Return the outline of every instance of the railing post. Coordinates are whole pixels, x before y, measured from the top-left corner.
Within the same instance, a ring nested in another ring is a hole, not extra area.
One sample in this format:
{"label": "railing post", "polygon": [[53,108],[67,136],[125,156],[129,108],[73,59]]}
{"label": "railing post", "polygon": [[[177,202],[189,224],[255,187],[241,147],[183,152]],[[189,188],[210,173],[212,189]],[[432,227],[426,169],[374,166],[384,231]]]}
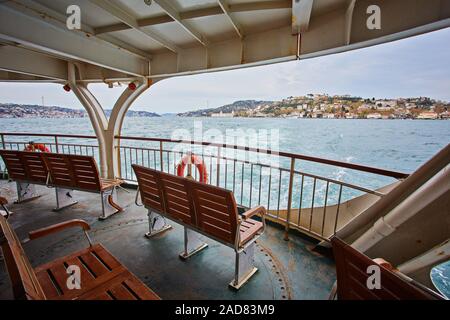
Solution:
{"label": "railing post", "polygon": [[[4,135],[2,134],[0,134],[1,141],[2,145],[2,149],[6,149],[5,141],[4,139]],[[5,164],[5,168],[2,169],[1,172],[2,170],[2,179],[6,178],[5,177],[6,170],[6,166]],[[1,169],[1,166],[0,168]]]}
{"label": "railing post", "polygon": [[3,134],[0,135],[1,137],[2,149],[6,149],[6,146],[4,136]]}
{"label": "railing post", "polygon": [[290,174],[289,179],[288,200],[287,209],[286,224],[285,229],[284,240],[287,241],[289,240],[289,235],[288,235],[290,223],[290,219],[292,202],[293,182],[295,167],[295,158],[291,158]]}
{"label": "railing post", "polygon": [[217,173],[216,181],[216,185],[219,186],[220,184],[220,162],[221,152],[221,148],[222,147],[218,146],[217,155],[216,174]]}
{"label": "railing post", "polygon": [[163,143],[164,142],[160,141],[160,171],[163,172]]}
{"label": "railing post", "polygon": [[194,180],[195,180],[193,175],[192,174],[192,152],[188,151],[190,152],[187,152],[188,158],[188,162],[187,177],[189,177],[193,179]]}
{"label": "railing post", "polygon": [[59,149],[58,138],[55,134],[54,139],[55,143],[56,153],[59,153]]}
{"label": "railing post", "polygon": [[121,137],[120,135],[116,135],[112,137],[113,141],[113,157],[116,161],[116,166],[115,171],[116,177],[122,178],[122,168],[121,149]]}

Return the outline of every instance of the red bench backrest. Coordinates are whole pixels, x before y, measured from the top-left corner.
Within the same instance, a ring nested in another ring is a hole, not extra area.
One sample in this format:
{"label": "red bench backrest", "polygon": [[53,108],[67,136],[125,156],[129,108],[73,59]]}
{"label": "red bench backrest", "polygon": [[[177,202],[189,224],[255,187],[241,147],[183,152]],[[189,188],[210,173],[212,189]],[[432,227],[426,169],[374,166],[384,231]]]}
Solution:
{"label": "red bench backrest", "polygon": [[139,191],[141,196],[141,200],[146,208],[150,208],[158,212],[163,213],[165,212],[165,207],[159,174],[157,171],[146,168],[145,167],[133,164],[132,166],[136,175],[139,187]]}
{"label": "red bench backrest", "polygon": [[336,264],[337,278],[337,294],[339,300],[411,300],[436,299],[436,297],[412,284],[407,282],[399,276],[385,268],[380,266],[380,289],[369,289],[367,286],[367,279],[372,273],[367,273],[368,266],[377,265],[373,260],[366,256],[336,237],[331,240]]}
{"label": "red bench backrest", "polygon": [[196,226],[196,217],[191,198],[191,196],[188,191],[188,179],[165,173],[159,172],[165,206],[165,212],[171,216],[189,225]]}
{"label": "red bench backrest", "polygon": [[89,191],[101,191],[101,186],[99,173],[95,159],[91,156],[77,155],[50,153],[41,153],[50,174],[51,184],[55,186],[66,188],[71,188]]}
{"label": "red bench backrest", "polygon": [[47,180],[48,171],[42,158],[42,153],[36,152],[21,151],[11,150],[0,150],[0,154],[2,157],[7,168],[9,177],[14,180],[30,182],[31,183],[45,184]]}
{"label": "red bench backrest", "polygon": [[221,240],[231,244],[235,244],[236,234],[236,230],[238,222],[238,215],[237,206],[232,191],[195,181],[190,181],[188,184],[192,195],[197,221],[197,227],[201,230],[218,238]]}
{"label": "red bench backrest", "polygon": [[224,242],[234,245],[236,237],[236,230],[238,222],[238,215],[237,206],[232,192],[228,190],[180,177],[137,165],[132,165],[138,181],[142,201],[145,206],[170,216],[175,220],[180,220],[184,223],[192,226]]}

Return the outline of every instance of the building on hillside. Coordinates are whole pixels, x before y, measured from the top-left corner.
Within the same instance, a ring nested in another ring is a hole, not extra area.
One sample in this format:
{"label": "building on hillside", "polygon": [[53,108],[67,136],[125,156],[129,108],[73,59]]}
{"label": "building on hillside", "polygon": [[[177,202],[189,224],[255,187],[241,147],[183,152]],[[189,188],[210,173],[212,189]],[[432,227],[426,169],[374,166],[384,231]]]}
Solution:
{"label": "building on hillside", "polygon": [[234,111],[233,111],[230,113],[224,113],[221,111],[218,113],[211,113],[210,117],[211,116],[212,117],[229,118],[234,117]]}
{"label": "building on hillside", "polygon": [[423,112],[418,115],[417,118],[417,119],[430,120],[434,120],[438,118],[438,114],[436,112],[426,111],[428,112]]}
{"label": "building on hillside", "polygon": [[372,113],[367,115],[367,119],[382,119],[382,115],[379,113]]}

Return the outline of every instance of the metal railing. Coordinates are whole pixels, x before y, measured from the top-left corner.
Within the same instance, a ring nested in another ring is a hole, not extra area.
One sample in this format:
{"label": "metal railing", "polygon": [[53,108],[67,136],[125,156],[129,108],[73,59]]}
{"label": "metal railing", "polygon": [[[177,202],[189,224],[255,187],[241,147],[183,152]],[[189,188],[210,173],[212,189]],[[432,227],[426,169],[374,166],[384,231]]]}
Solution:
{"label": "metal railing", "polygon": [[[327,240],[349,221],[355,215],[344,212],[342,204],[358,197],[371,197],[376,200],[383,196],[377,187],[360,185],[336,177],[336,170],[349,170],[357,174],[362,174],[360,181],[374,181],[373,176],[380,176],[384,178],[382,186],[409,176],[403,173],[344,162],[297,154],[249,147],[196,141],[138,137],[115,136],[119,155],[119,177],[131,182],[136,181],[131,164],[139,164],[176,175],[176,166],[186,154],[193,152],[203,161],[209,173],[208,183],[234,191],[237,204],[246,208],[263,204],[268,210],[269,219],[284,225],[286,238],[291,227],[322,240]],[[44,143],[53,152],[92,155],[98,160],[98,144],[95,136],[88,136],[53,134],[0,133],[1,145],[4,149],[23,149],[30,139],[37,143]],[[192,170],[194,179],[198,179],[198,170]],[[5,137],[16,137],[13,141]],[[249,154],[257,155],[250,158]]]}
{"label": "metal railing", "polygon": [[[327,240],[352,217],[342,217],[342,203],[359,196],[383,197],[383,193],[375,189],[302,170],[302,164],[306,162],[364,173],[371,176],[376,175],[397,180],[406,178],[408,174],[350,163],[291,153],[256,148],[189,140],[176,140],[156,138],[116,136],[119,142],[121,169],[121,177],[134,182],[136,180],[130,164],[139,164],[176,175],[176,166],[186,154],[193,152],[200,158],[207,168],[209,173],[208,183],[234,191],[237,204],[247,208],[258,205],[266,206],[270,218],[284,225],[287,235],[289,228],[295,228],[319,239]],[[262,161],[239,158],[244,153],[263,154]],[[264,158],[276,157],[279,161],[276,166],[264,162]],[[193,178],[198,179],[198,171],[193,169]],[[185,148],[177,148],[173,146],[185,145]],[[229,157],[229,150],[236,151]]]}

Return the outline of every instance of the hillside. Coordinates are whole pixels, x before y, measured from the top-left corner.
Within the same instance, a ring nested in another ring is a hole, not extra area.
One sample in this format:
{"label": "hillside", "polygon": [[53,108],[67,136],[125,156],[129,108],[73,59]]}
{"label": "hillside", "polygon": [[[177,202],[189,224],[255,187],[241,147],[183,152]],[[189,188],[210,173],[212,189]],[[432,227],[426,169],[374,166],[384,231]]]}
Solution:
{"label": "hillside", "polygon": [[263,101],[247,100],[239,101],[218,108],[193,111],[179,114],[179,116],[194,117],[198,116],[215,117],[251,117],[264,118],[268,117],[297,118],[318,118],[335,119],[339,118],[350,119],[425,119],[429,120],[438,119],[450,119],[450,103],[445,101],[435,100],[427,97],[383,99],[367,98],[345,95],[308,94],[305,96],[293,96],[277,101]]}
{"label": "hillside", "polygon": [[[54,106],[27,105],[10,103],[0,103],[0,118],[80,118],[88,116],[85,110],[81,109],[73,109],[62,107]],[[129,110],[126,115],[128,117],[159,117],[159,115],[155,113],[144,111],[135,111]],[[105,113],[108,117],[111,113],[111,110],[105,110]]]}
{"label": "hillside", "polygon": [[246,100],[241,100],[233,103],[216,108],[203,109],[199,110],[191,111],[183,113],[179,113],[178,116],[188,117],[192,117],[209,116],[213,113],[221,113],[219,112],[227,113],[245,111],[252,110],[260,106],[265,105],[272,104],[274,101],[268,101]]}

